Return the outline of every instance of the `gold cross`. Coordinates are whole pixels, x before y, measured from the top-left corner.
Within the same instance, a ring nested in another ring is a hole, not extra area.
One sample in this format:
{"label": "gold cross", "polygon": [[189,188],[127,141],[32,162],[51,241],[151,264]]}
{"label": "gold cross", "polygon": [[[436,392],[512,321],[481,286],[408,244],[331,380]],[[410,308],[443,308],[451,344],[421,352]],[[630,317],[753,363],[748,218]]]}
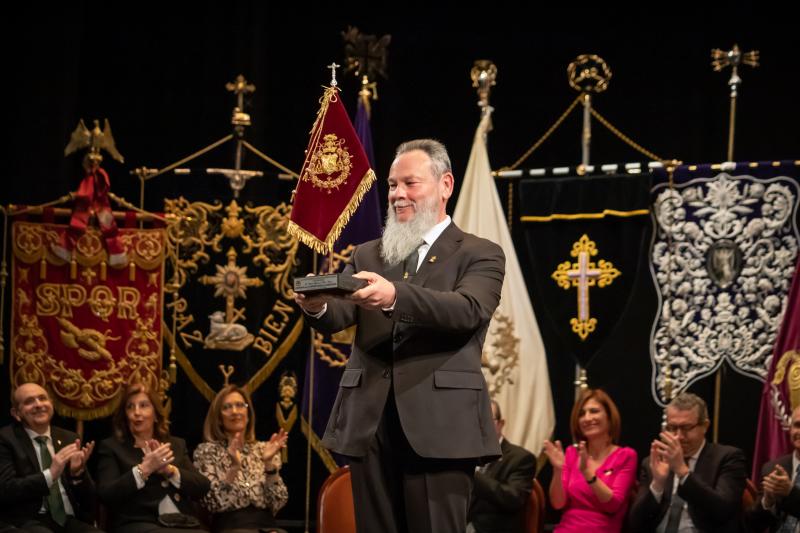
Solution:
{"label": "gold cross", "polygon": [[85,278],[86,282],[86,285],[91,285],[94,281],[94,279],[97,275],[92,268],[87,267],[82,270],[81,276]]}
{"label": "gold cross", "polygon": [[577,287],[577,297],[578,317],[570,319],[572,331],[584,340],[596,329],[597,319],[590,316],[589,303],[589,288],[595,286],[602,288],[612,283],[621,273],[612,263],[601,259],[596,262],[588,260],[598,253],[595,243],[585,234],[574,244],[570,255],[578,260],[576,262],[566,261],[560,264],[551,276],[559,286],[567,290],[573,287]]}
{"label": "gold cross", "polygon": [[248,278],[246,272],[248,267],[238,267],[236,263],[237,253],[232,246],[227,253],[228,265],[216,265],[217,273],[213,276],[204,275],[199,279],[200,283],[206,285],[215,285],[215,296],[224,296],[226,300],[226,322],[231,323],[244,316],[244,311],[235,309],[235,298],[246,298],[246,288],[251,287],[259,287],[263,285],[263,281],[258,278]]}

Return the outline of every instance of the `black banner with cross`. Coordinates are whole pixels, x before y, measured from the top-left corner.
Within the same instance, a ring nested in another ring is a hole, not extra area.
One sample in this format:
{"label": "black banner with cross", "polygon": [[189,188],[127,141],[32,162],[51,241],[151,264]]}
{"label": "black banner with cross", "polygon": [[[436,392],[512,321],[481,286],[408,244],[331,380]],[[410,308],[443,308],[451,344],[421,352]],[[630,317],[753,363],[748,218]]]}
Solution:
{"label": "black banner with cross", "polygon": [[[585,369],[595,356],[601,351],[609,336],[622,324],[620,318],[636,300],[633,289],[638,279],[648,275],[648,250],[652,233],[652,223],[649,208],[650,174],[622,175],[525,179],[520,182],[520,219],[529,273],[527,280],[536,315],[544,337],[552,339],[548,351],[549,357],[570,356]],[[651,315],[654,309],[641,310]]]}

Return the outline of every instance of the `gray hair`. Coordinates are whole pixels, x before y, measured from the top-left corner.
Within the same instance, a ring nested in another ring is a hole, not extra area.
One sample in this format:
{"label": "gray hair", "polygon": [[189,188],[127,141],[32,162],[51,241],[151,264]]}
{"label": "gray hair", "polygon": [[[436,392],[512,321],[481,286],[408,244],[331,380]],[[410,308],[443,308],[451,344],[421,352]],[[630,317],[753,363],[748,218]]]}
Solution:
{"label": "gray hair", "polygon": [[706,402],[696,394],[685,392],[671,400],[667,407],[671,407],[677,410],[686,411],[697,408],[698,416],[698,423],[705,423],[709,418],[708,410]]}
{"label": "gray hair", "polygon": [[433,139],[417,139],[405,142],[398,146],[395,158],[405,153],[416,150],[420,150],[427,154],[431,161],[431,170],[438,181],[446,172],[452,172],[451,162],[446,147],[440,141]]}

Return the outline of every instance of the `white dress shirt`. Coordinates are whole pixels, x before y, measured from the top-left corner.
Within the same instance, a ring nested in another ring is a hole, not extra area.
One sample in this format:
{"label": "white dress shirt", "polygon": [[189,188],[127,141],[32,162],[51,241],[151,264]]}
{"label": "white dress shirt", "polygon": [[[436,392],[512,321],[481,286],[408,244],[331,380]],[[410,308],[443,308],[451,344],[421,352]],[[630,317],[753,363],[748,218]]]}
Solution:
{"label": "white dress shirt", "polygon": [[[47,437],[47,447],[51,457],[51,461],[55,455],[55,451],[49,427],[45,433],[40,434],[25,426],[25,431],[31,440],[35,451],[38,462],[46,481],[48,488],[51,488],[54,482],[58,483],[64,506],[66,515],[74,516],[74,512],[72,506],[61,479],[53,480],[50,468],[46,469],[42,469],[42,461],[40,443],[36,441],[36,437],[43,436]],[[44,502],[39,512],[42,513],[46,512]],[[71,468],[66,464],[65,469]]]}

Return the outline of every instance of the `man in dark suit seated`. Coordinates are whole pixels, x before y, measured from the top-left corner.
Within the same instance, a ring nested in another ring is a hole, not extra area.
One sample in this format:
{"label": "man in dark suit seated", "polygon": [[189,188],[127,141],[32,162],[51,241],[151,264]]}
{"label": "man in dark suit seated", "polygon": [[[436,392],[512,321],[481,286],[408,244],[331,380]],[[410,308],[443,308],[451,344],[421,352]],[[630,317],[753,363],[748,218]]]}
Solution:
{"label": "man in dark suit seated", "polygon": [[755,531],[762,531],[767,528],[772,532],[797,532],[800,521],[800,405],[793,410],[790,429],[790,440],[793,447],[792,453],[780,457],[765,464],[761,472],[760,492],[759,497],[752,508],[748,510],[746,516],[748,525]]}
{"label": "man in dark suit seated", "polygon": [[654,531],[668,533],[691,531],[722,533],[739,532],[742,495],[746,481],[746,460],[743,452],[737,448],[706,442],[705,435],[710,424],[706,405],[703,399],[691,393],[682,393],[670,402],[667,408],[666,426],[658,439],[652,442],[649,456],[642,461],[639,491],[631,507],[629,516],[631,531],[642,532]]}
{"label": "man in dark suit seated", "polygon": [[26,531],[40,533],[91,533],[99,531],[92,527],[95,495],[94,484],[85,467],[94,446],[94,441],[81,448],[78,434],[50,425],[53,414],[53,405],[46,390],[33,382],[21,385],[13,392],[11,413],[16,422],[0,430],[0,520]]}
{"label": "man in dark suit seated", "polygon": [[501,458],[485,466],[478,468],[475,475],[471,504],[469,508],[467,533],[523,533],[527,504],[533,486],[533,478],[535,474],[536,460],[535,456],[527,450],[511,443],[504,437],[503,430],[505,423],[498,403],[492,399],[491,405],[496,434],[499,440],[502,454]]}
{"label": "man in dark suit seated", "polygon": [[367,281],[368,285],[345,298],[295,296],[313,327],[331,334],[357,324],[355,340],[322,443],[328,448],[347,457],[351,469],[356,522],[359,533],[464,533],[475,468],[482,459],[499,457],[500,449],[492,425],[488,391],[481,369],[481,353],[489,323],[499,302],[504,276],[505,256],[497,244],[459,230],[446,213],[446,204],[453,191],[454,177],[445,147],[437,141],[426,139],[401,144],[389,172],[389,211],[383,238],[358,246],[344,272]]}

